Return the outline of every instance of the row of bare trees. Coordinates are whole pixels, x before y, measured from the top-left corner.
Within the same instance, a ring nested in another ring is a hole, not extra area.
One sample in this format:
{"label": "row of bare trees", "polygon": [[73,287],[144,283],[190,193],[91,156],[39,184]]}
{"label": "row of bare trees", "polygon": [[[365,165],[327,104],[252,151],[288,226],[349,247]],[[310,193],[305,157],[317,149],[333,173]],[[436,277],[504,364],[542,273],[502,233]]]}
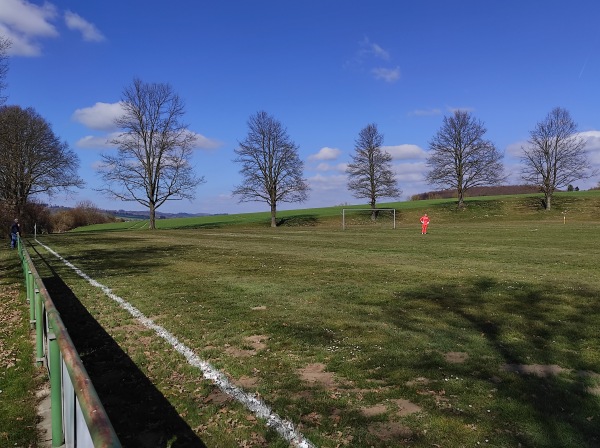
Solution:
{"label": "row of bare trees", "polygon": [[[116,122],[123,132],[113,141],[119,148],[116,156],[104,155],[103,177],[106,182],[105,192],[120,200],[135,200],[150,210],[150,227],[154,228],[156,209],[167,200],[193,198],[194,188],[205,180],[195,175],[189,161],[194,138],[182,121],[184,110],[183,103],[168,84],[147,84],[137,79],[124,92],[122,100],[125,112]],[[271,209],[271,226],[276,227],[277,205],[282,202],[304,202],[310,189],[303,175],[303,163],[298,154],[298,148],[280,122],[261,110],[248,119],[248,133],[235,150],[236,162],[241,164],[242,183],[234,188],[233,193],[241,201],[265,201]],[[457,190],[459,208],[463,206],[466,192],[474,187],[500,184],[505,178],[501,154],[490,140],[485,139],[486,127],[468,111],[457,110],[452,116],[444,117],[442,127],[429,143],[430,155],[427,161],[430,168],[427,178],[430,183]],[[523,148],[523,178],[545,194],[545,208],[550,209],[552,195],[556,189],[573,181],[591,175],[582,138],[578,136],[575,124],[566,109],[556,108],[532,131],[528,145]],[[373,211],[374,220],[377,201],[384,197],[400,197],[401,192],[391,166],[392,156],[383,150],[383,136],[375,124],[368,124],[358,135],[352,162],[347,166],[348,188],[356,198],[367,199]]]}
{"label": "row of bare trees", "polygon": [[[147,83],[135,78],[133,83],[123,90],[121,101],[124,113],[114,121],[121,132],[112,142],[118,149],[116,154],[104,154],[100,173],[105,183],[102,192],[118,200],[138,202],[149,210],[150,228],[155,228],[155,211],[168,200],[194,199],[196,187],[204,182],[204,177],[196,175],[190,161],[196,138],[183,121],[185,110],[184,103],[169,84]],[[30,197],[42,193],[50,194],[84,186],[77,173],[79,161],[75,153],[53,133],[50,125],[31,108],[23,109],[18,106],[1,106],[0,111],[0,200],[19,215]],[[304,202],[308,196],[309,186],[303,175],[303,163],[298,154],[299,149],[280,122],[261,110],[249,118],[247,137],[237,144],[235,161],[241,165],[242,183],[234,188],[233,193],[241,201],[264,201],[271,209],[271,226],[276,227],[277,205],[282,202]],[[490,140],[485,139],[486,127],[469,112],[459,110],[443,119],[442,126],[430,142],[427,180],[434,185],[456,189],[459,207],[463,206],[466,192],[474,187],[500,184],[505,178],[501,154]],[[539,188],[545,195],[545,207],[550,210],[552,195],[555,190],[572,182],[593,175],[584,150],[584,144],[568,111],[556,107],[530,134],[530,139],[523,149],[523,179]],[[351,162],[347,167],[348,188],[356,198],[367,200],[375,215],[377,201],[384,197],[396,198],[402,195],[391,165],[392,156],[383,150],[383,136],[373,122],[359,132]],[[7,71],[6,54],[11,42],[0,37],[0,105]]]}
{"label": "row of bare trees", "polygon": [[[463,207],[466,192],[476,187],[498,185],[506,180],[502,160],[503,156],[491,141],[485,138],[487,130],[483,123],[467,111],[457,110],[450,116],[444,117],[442,126],[430,142],[427,163],[430,169],[426,177],[429,183],[457,191],[458,207]],[[566,109],[556,107],[530,133],[530,137],[526,145],[522,147],[522,178],[530,185],[536,186],[544,195],[544,205],[547,210],[551,209],[552,196],[557,189],[565,187],[574,181],[591,177],[598,172],[592,170],[585,151],[585,140],[578,134],[577,126]],[[346,170],[349,178],[348,187],[357,198],[367,198],[373,211],[372,218],[376,216],[375,210],[377,200],[382,197],[398,197],[401,193],[391,167],[391,155],[382,150],[383,136],[374,124],[369,124],[360,132],[355,144],[355,155]]]}
{"label": "row of bare trees", "polygon": [[[456,189],[459,207],[464,206],[464,193],[474,187],[499,184],[505,180],[504,170],[501,162],[502,156],[491,141],[484,139],[486,129],[482,122],[476,119],[469,112],[458,110],[450,117],[445,117],[441,128],[430,143],[430,156],[427,162],[430,169],[427,179],[430,183],[444,187]],[[585,141],[578,133],[576,124],[567,109],[556,107],[531,131],[527,144],[522,147],[522,177],[528,184],[536,186],[544,195],[544,205],[547,210],[551,209],[552,196],[557,189],[565,187],[575,180],[585,179],[597,174],[591,167],[585,151]]]}

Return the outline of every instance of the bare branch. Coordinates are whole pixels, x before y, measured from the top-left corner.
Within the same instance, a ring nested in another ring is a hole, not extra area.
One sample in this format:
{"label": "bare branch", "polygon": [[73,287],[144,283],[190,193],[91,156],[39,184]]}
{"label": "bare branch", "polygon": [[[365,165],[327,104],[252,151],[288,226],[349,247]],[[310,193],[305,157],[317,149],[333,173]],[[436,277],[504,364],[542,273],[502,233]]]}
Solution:
{"label": "bare branch", "polygon": [[383,197],[398,198],[402,193],[398,186],[391,167],[391,155],[381,149],[383,142],[383,136],[378,130],[376,124],[370,124],[361,130],[355,144],[355,152],[353,156],[353,162],[349,164],[346,171],[348,175],[348,189],[352,191],[354,197],[368,199],[371,208],[375,209],[377,200]]}
{"label": "bare branch", "polygon": [[431,169],[427,175],[427,180],[431,183],[445,187],[455,188],[457,191],[459,208],[464,205],[464,195],[469,189],[478,186],[500,184],[505,178],[503,173],[502,156],[491,141],[484,139],[486,129],[481,121],[475,119],[469,112],[458,110],[450,117],[444,117],[443,124],[441,128],[431,141],[429,145],[431,153],[426,163]]}
{"label": "bare branch", "polygon": [[37,194],[43,193],[51,195],[59,191],[69,191],[72,187],[81,188],[85,182],[77,175],[79,160],[76,154],[70,150],[66,142],[62,142],[53,132],[49,123],[44,120],[33,108],[22,109],[18,106],[5,106],[0,108],[0,198],[6,201],[18,211],[22,210],[30,197]]}
{"label": "bare branch", "polygon": [[271,226],[276,227],[276,212],[277,204],[281,202],[302,202],[306,200],[309,188],[303,176],[303,164],[298,155],[298,147],[290,138],[281,123],[264,111],[260,111],[250,117],[248,121],[248,134],[235,151],[237,157],[233,160],[241,165],[240,173],[243,177],[243,182],[234,188],[233,194],[239,197],[240,202],[255,201],[264,201],[271,207]]}
{"label": "bare branch", "polygon": [[181,120],[184,114],[184,103],[168,84],[145,83],[138,79],[134,79],[133,83],[124,89],[122,99],[124,114],[114,122],[123,132],[111,142],[119,147],[117,155],[102,155],[104,165],[99,171],[107,185],[102,191],[114,198],[125,201],[135,201],[148,208],[150,215],[150,228],[155,228],[155,211],[168,200],[194,199],[195,187],[204,182],[204,178],[196,176],[189,162],[192,155],[193,135]]}
{"label": "bare branch", "polygon": [[551,201],[554,191],[578,179],[586,179],[596,174],[591,168],[585,152],[585,140],[577,135],[577,126],[566,109],[557,107],[552,110],[543,121],[538,123],[530,133],[528,145],[522,148],[523,152],[522,160],[523,164],[522,176],[525,181],[539,187],[544,194],[545,207],[547,210],[551,209]]}

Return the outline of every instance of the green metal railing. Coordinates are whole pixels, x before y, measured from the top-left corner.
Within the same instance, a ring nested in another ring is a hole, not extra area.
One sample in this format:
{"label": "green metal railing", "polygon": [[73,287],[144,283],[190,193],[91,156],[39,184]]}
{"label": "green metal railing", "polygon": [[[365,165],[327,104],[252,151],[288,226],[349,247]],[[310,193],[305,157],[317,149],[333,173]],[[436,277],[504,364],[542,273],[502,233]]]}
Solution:
{"label": "green metal railing", "polygon": [[24,240],[19,238],[18,249],[22,264],[25,280],[26,292],[30,307],[30,325],[35,329],[36,339],[36,363],[46,366],[50,381],[50,387],[52,447],[69,446],[103,448],[121,448],[120,443],[78,354],[56,308],[41,279],[26,249]]}

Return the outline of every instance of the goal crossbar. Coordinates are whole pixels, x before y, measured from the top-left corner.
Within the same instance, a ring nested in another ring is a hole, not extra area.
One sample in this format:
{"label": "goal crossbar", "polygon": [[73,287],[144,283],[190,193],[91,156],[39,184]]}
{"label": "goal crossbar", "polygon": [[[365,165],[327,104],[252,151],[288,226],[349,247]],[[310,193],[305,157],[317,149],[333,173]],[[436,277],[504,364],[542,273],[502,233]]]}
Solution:
{"label": "goal crossbar", "polygon": [[374,208],[376,209],[368,208],[346,208],[342,209],[342,229],[345,230],[346,226],[346,211],[367,211],[371,212],[376,211],[374,212],[385,211],[392,211],[393,213],[393,229],[396,229],[396,209],[392,208]]}

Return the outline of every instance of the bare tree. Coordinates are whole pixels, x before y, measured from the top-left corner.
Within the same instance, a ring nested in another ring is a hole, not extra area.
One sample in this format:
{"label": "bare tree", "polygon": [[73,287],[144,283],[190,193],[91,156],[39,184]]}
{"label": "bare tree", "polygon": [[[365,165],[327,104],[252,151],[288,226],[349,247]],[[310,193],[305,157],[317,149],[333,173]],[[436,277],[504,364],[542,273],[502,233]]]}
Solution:
{"label": "bare tree", "polygon": [[347,167],[346,171],[348,175],[348,187],[354,197],[368,199],[372,210],[371,219],[376,220],[376,204],[378,199],[383,197],[398,198],[402,193],[398,186],[391,167],[392,158],[390,154],[382,150],[384,136],[379,132],[376,124],[369,124],[359,132],[359,136],[355,142],[355,153],[352,157],[353,161]]}
{"label": "bare tree", "polygon": [[523,147],[523,154],[522,161],[524,165],[522,175],[524,180],[539,187],[544,196],[544,206],[546,210],[550,210],[552,197],[556,189],[563,187],[576,180],[589,178],[596,173],[591,171],[585,151],[585,140],[577,134],[577,126],[566,109],[558,107],[552,110],[543,121],[537,123],[535,129],[531,131],[527,146]]}
{"label": "bare tree", "polygon": [[487,131],[483,123],[475,118],[467,111],[457,110],[451,117],[444,117],[442,126],[429,144],[431,154],[426,163],[431,169],[427,175],[427,180],[431,183],[447,188],[456,188],[459,208],[464,207],[464,197],[468,189],[479,186],[500,184],[505,178],[501,161],[503,156],[491,141],[484,139],[484,135]]}
{"label": "bare tree", "polygon": [[276,218],[277,204],[281,202],[302,202],[306,200],[309,188],[307,183],[303,176],[303,164],[298,155],[298,147],[289,137],[286,130],[278,120],[261,110],[250,117],[247,124],[249,129],[248,134],[235,151],[237,157],[233,160],[242,165],[240,173],[243,177],[242,183],[234,188],[233,194],[240,197],[240,202],[263,201],[270,205],[271,217],[271,227],[277,227]]}
{"label": "bare tree", "polygon": [[29,198],[38,194],[52,195],[60,191],[68,191],[73,187],[81,188],[85,182],[77,175],[79,160],[76,154],[70,150],[67,143],[61,141],[54,133],[49,123],[32,108],[23,109],[18,106],[2,106],[0,110],[0,198],[8,204],[17,215],[21,214]]}
{"label": "bare tree", "polygon": [[112,197],[124,201],[135,201],[149,209],[150,230],[156,228],[156,210],[168,200],[194,199],[196,186],[204,182],[204,177],[196,177],[189,162],[192,152],[195,137],[181,121],[184,114],[184,103],[168,84],[156,83],[145,83],[135,78],[132,84],[124,89],[122,99],[124,114],[114,122],[123,131],[112,143],[118,146],[118,155],[104,154],[100,173],[107,186],[99,190]]}
{"label": "bare tree", "polygon": [[7,38],[0,35],[0,105],[5,104],[7,97],[3,93],[6,88],[6,84],[5,80],[8,72],[8,51],[13,43]]}

